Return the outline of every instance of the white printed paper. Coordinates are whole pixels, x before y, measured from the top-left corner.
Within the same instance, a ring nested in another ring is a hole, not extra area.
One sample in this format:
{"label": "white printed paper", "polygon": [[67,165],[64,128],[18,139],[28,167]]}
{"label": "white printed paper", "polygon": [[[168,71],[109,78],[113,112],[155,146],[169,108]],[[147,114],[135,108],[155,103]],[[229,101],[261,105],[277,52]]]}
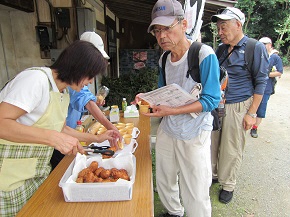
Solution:
{"label": "white printed paper", "polygon": [[175,107],[183,105],[189,104],[195,101],[195,98],[190,94],[181,88],[179,85],[175,84],[172,84],[165,86],[149,92],[143,94],[139,97],[146,101],[151,105],[164,105],[172,107]]}
{"label": "white printed paper", "polygon": [[[189,104],[199,100],[202,89],[202,85],[199,83],[197,83],[192,90],[190,94],[178,85],[176,84],[171,84],[152,91],[143,94],[139,97],[146,101],[151,105],[164,105],[172,107],[176,107]],[[192,117],[196,118],[199,114],[200,113],[191,113]]]}

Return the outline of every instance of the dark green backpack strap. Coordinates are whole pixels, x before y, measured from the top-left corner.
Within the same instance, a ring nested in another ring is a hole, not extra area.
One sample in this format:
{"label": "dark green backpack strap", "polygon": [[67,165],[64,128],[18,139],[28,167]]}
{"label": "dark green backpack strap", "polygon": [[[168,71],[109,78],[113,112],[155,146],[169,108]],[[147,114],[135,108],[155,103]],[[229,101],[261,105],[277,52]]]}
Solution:
{"label": "dark green backpack strap", "polygon": [[165,71],[165,67],[168,54],[169,56],[170,51],[165,51],[162,57],[162,73],[164,82],[164,86],[166,86],[166,80]]}
{"label": "dark green backpack strap", "polygon": [[188,53],[187,60],[188,58],[188,70],[186,76],[188,79],[189,75],[190,75],[194,81],[198,82],[198,83],[202,82],[200,80],[199,60],[199,53],[200,49],[203,44],[204,43],[198,42],[193,42],[190,47]]}

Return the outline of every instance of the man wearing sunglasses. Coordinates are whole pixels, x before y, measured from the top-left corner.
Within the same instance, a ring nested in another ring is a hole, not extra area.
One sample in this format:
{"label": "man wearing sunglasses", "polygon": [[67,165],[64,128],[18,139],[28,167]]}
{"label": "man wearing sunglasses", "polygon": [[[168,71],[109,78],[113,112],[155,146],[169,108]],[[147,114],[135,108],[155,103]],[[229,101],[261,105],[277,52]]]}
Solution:
{"label": "man wearing sunglasses", "polygon": [[[200,49],[198,58],[199,60],[200,78],[203,89],[199,100],[187,105],[182,105],[178,107],[171,107],[163,105],[151,105],[153,112],[144,115],[154,117],[163,117],[157,133],[156,150],[156,180],[158,193],[163,204],[168,212],[163,216],[184,216],[184,208],[188,217],[211,217],[211,207],[209,193],[209,189],[211,184],[210,141],[213,118],[210,111],[217,107],[220,100],[219,67],[217,58],[212,48],[206,45],[202,45]],[[166,60],[164,78],[162,71],[162,55],[159,61],[160,72],[159,81],[159,87],[170,84],[175,83],[182,87],[189,94],[197,83],[191,76],[187,76],[188,66],[187,55],[192,42],[186,36],[187,22],[184,18],[184,12],[181,4],[176,0],[158,0],[152,11],[152,21],[148,29],[156,38],[158,43],[163,50],[170,52]],[[197,117],[193,117],[190,113],[200,113]],[[181,204],[180,194],[182,199],[183,204]],[[135,100],[138,101],[138,94]]]}
{"label": "man wearing sunglasses", "polygon": [[[252,66],[248,66],[245,60],[245,50],[247,42],[249,38],[244,34],[242,28],[245,21],[245,16],[238,8],[228,7],[218,11],[216,15],[212,16],[211,20],[217,25],[218,34],[222,43],[226,45],[219,60],[220,62],[227,57],[226,61],[223,62],[223,66],[227,69],[229,79],[227,88],[225,92],[226,104],[225,103],[226,115],[222,121],[222,130],[214,135],[213,141],[219,141],[218,144],[212,143],[212,150],[216,145],[220,146],[214,148],[220,152],[215,155],[212,153],[213,158],[218,156],[218,163],[217,174],[212,174],[218,176],[218,181],[222,187],[219,196],[220,202],[227,203],[231,201],[237,180],[237,175],[241,166],[245,144],[246,131],[250,129],[256,123],[256,113],[262,99],[268,77],[268,55],[264,45],[259,42],[256,43],[254,51]],[[225,46],[219,46],[216,53],[219,53],[219,49]],[[214,167],[211,170],[216,171]],[[228,57],[227,55],[232,52]]]}

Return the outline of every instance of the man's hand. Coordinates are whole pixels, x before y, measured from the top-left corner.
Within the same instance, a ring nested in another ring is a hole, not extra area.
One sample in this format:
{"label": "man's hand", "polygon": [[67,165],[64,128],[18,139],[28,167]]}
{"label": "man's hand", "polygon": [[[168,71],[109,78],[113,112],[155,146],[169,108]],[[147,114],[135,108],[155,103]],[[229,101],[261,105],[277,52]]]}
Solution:
{"label": "man's hand", "polygon": [[140,103],[141,103],[142,99],[141,100],[140,96],[145,93],[139,93],[135,96],[135,100],[131,102],[131,104],[136,105]]}
{"label": "man's hand", "polygon": [[256,122],[256,118],[251,117],[250,115],[246,114],[244,117],[243,122],[243,126],[245,130],[248,130],[252,128],[252,127]]}
{"label": "man's hand", "polygon": [[151,117],[162,117],[170,115],[174,114],[173,113],[174,108],[168,106],[162,105],[153,105],[152,107],[151,105],[152,111],[152,113],[142,113],[143,115]]}

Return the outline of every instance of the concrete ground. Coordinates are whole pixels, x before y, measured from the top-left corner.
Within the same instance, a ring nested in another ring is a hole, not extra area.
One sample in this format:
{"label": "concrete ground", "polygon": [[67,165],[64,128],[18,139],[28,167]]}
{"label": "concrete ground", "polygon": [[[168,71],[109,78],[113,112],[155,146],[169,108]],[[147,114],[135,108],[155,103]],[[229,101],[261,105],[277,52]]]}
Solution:
{"label": "concrete ground", "polygon": [[[248,131],[243,163],[239,175],[233,199],[229,204],[223,204],[218,201],[219,185],[215,184],[211,187],[212,215],[214,217],[290,217],[290,84],[290,67],[285,67],[283,76],[278,81],[276,88],[276,94],[272,95],[269,99],[266,117],[262,122],[258,130],[259,138],[252,138]],[[152,119],[152,144],[154,144],[154,138],[159,121],[158,119]]]}

